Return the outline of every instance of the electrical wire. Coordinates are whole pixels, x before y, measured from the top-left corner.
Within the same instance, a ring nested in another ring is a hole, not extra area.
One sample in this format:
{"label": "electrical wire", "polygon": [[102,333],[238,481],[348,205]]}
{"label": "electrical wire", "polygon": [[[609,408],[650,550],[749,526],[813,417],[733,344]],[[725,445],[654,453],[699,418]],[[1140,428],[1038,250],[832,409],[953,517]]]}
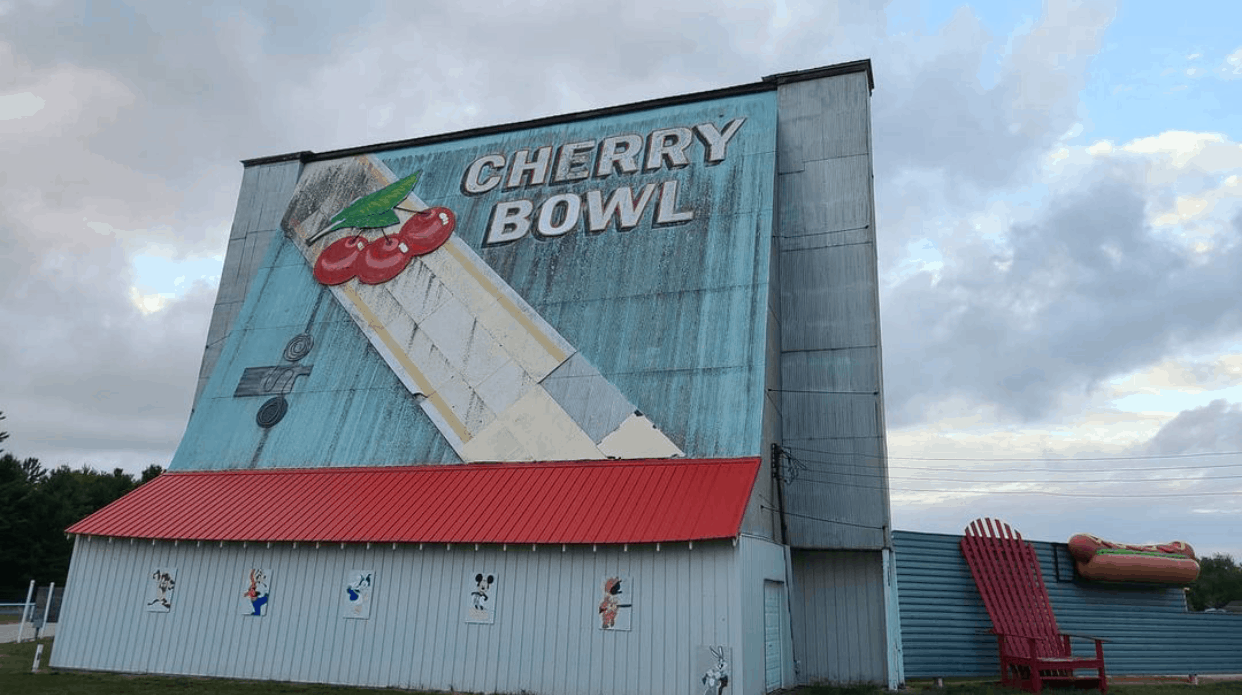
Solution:
{"label": "electrical wire", "polygon": [[[1209,456],[1242,456],[1242,451],[1229,451],[1225,452],[1208,452],[1158,455],[1144,455],[1109,457],[1086,457],[1066,458],[1044,457],[1016,458],[983,458],[961,457],[913,457],[891,456],[881,457],[876,455],[859,453],[849,455],[880,459],[922,461],[972,461],[995,462],[1063,462],[1086,461],[1108,461],[1151,460],[1185,458],[1193,458]],[[818,453],[833,454],[841,453],[792,446],[783,446],[784,449],[796,449]]]}
{"label": "electrical wire", "polygon": [[[1201,454],[1104,458],[1100,457],[1088,458],[1060,459],[1056,458],[1030,459],[939,458],[885,457],[859,452],[836,452],[793,446],[783,446],[787,450],[822,454],[833,456],[863,458],[880,461],[886,460],[952,461],[975,462],[1017,462],[1022,461],[1072,463],[1077,461],[1132,460],[1148,460],[1168,458],[1191,458],[1203,456],[1232,455],[1242,455],[1242,452],[1214,452]],[[1242,467],[1242,463],[1230,464],[1206,464],[1187,466],[1153,466],[1131,467],[1087,468],[1071,470],[1056,468],[994,468],[985,470],[971,471],[976,473],[1031,472],[1042,471],[1060,473],[1178,470],[1234,468]],[[889,469],[954,472],[962,472],[961,467],[941,467],[901,466],[887,465]],[[835,464],[835,462],[811,459],[835,465],[851,465],[864,468],[872,467],[864,464]]]}
{"label": "electrical wire", "polygon": [[[876,526],[853,523],[841,520],[827,519],[786,511],[782,514],[789,516],[824,522],[874,530],[883,530],[884,526]],[[773,512],[782,513],[777,509],[763,505],[761,505],[761,509],[766,509]]]}
{"label": "electrical wire", "polygon": [[[965,489],[918,488],[889,486],[887,490],[891,493],[927,493],[993,495],[1006,494],[1041,495],[1048,496],[1082,498],[1150,498],[1183,497],[1231,496],[1242,497],[1242,490],[1232,491],[1212,491],[1181,493],[1069,493],[1035,489],[1031,490]],[[796,479],[813,484],[830,485],[834,487],[881,491],[886,490],[883,486],[859,484],[825,480],[803,475]],[[1008,483],[997,480],[996,485],[1017,484],[1039,484],[1030,482]],[[980,484],[982,480],[971,483]],[[927,481],[934,484],[938,481]]]}
{"label": "electrical wire", "polygon": [[[1169,477],[1118,479],[1114,478],[1072,479],[1024,479],[988,480],[952,478],[943,478],[934,476],[888,475],[875,471],[874,467],[866,467],[866,472],[858,472],[834,470],[841,467],[854,468],[864,467],[812,459],[806,459],[814,464],[822,464],[826,467],[806,465],[806,470],[834,475],[867,478],[886,478],[890,480],[903,480],[927,482],[966,483],[991,484],[1026,483],[1081,484],[1085,483],[1116,484],[1134,484],[1167,481],[1168,482],[1242,479],[1242,474],[1236,475],[1210,476],[1187,478]],[[967,471],[947,469],[936,469],[958,473],[992,473],[996,471]],[[1086,471],[1063,471],[1067,473],[1077,473]],[[1167,470],[1165,469],[1136,469],[1140,470]],[[1171,469],[1184,471],[1186,469]],[[1026,470],[1021,472],[1033,472]]]}

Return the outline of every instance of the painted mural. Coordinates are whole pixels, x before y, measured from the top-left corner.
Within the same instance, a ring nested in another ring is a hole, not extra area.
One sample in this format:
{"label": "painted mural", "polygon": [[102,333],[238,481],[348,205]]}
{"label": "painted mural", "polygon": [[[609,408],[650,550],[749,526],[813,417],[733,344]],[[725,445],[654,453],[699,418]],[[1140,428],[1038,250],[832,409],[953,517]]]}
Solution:
{"label": "painted mural", "polygon": [[468,582],[468,591],[465,622],[470,623],[490,624],[494,623],[495,611],[495,575],[491,573],[480,573],[475,574]]}
{"label": "painted mural", "polygon": [[145,610],[149,612],[170,612],[173,604],[173,594],[176,584],[176,568],[157,568],[153,569],[148,578],[148,587],[146,595]]}
{"label": "painted mural", "polygon": [[260,617],[266,615],[269,602],[269,595],[270,569],[252,568],[244,572],[243,587],[241,594],[241,612],[245,615]]}
{"label": "painted mural", "polygon": [[[775,107],[770,94],[756,94],[306,162],[302,165],[275,237],[256,269],[170,469],[738,456],[759,454],[775,159]],[[290,358],[285,345],[295,340],[307,349]],[[391,427],[403,437],[383,436]]]}
{"label": "painted mural", "polygon": [[698,674],[696,682],[692,690],[696,695],[723,695],[730,684],[732,657],[731,649],[723,645],[705,645],[698,648],[696,655],[696,667],[693,673]]}
{"label": "painted mural", "polygon": [[[430,208],[410,191],[419,173],[399,179],[376,157],[364,156],[309,166],[290,206],[297,212],[288,225],[304,243],[296,244],[313,266],[316,279],[329,286],[374,347],[420,403],[427,415],[463,461],[603,459],[680,456],[684,454],[481,259],[469,246],[451,237],[454,217],[446,208]],[[543,382],[557,372],[574,374],[577,397],[622,402],[615,419],[598,428],[599,409],[574,413],[564,408]],[[379,190],[360,196],[340,210],[336,196],[323,196],[324,189],[346,195],[379,185]],[[389,222],[392,230],[367,241],[361,230]],[[334,238],[331,230],[349,230]]]}
{"label": "painted mural", "polygon": [[343,610],[342,617],[354,619],[369,619],[371,610],[372,596],[374,585],[374,571],[365,569],[361,570],[357,569],[347,572],[344,590]]}
{"label": "painted mural", "polygon": [[311,375],[312,365],[299,362],[309,354],[314,344],[313,337],[305,332],[292,337],[283,350],[281,363],[273,366],[246,367],[232,395],[236,398],[254,396],[268,396],[258,409],[255,417],[257,425],[262,428],[269,428],[279,423],[288,410],[288,400],[284,397],[291,392],[297,378]]}
{"label": "painted mural", "polygon": [[604,577],[602,584],[602,598],[598,607],[601,630],[609,630],[626,631],[630,630],[632,609],[632,585],[629,576],[614,576]]}

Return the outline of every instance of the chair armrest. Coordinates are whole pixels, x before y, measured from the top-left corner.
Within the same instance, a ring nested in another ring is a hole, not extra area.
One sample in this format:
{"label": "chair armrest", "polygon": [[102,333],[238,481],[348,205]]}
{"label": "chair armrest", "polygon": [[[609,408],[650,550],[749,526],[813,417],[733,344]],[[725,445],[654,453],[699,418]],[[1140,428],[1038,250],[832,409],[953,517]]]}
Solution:
{"label": "chair armrest", "polygon": [[1097,642],[1108,643],[1113,642],[1110,639],[1077,633],[1061,632],[1061,634],[1069,637],[1092,640]]}

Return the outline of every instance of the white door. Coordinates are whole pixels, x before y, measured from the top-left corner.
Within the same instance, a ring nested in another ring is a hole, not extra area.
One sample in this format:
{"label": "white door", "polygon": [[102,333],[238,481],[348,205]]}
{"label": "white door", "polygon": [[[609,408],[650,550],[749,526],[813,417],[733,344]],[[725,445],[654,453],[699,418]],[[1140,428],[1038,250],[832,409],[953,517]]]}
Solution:
{"label": "white door", "polygon": [[781,688],[783,684],[783,617],[785,613],[785,587],[783,582],[764,581],[764,620],[765,692]]}

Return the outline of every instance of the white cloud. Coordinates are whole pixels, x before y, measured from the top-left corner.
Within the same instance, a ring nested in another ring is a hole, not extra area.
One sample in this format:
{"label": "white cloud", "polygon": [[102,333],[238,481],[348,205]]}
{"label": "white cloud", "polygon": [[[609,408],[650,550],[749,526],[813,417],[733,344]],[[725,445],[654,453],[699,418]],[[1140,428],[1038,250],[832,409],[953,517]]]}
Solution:
{"label": "white cloud", "polygon": [[1222,74],[1231,79],[1236,78],[1242,78],[1242,46],[1226,57],[1221,67]]}
{"label": "white cloud", "polygon": [[44,99],[28,91],[0,96],[0,120],[14,120],[31,116],[39,112],[47,104]]}

